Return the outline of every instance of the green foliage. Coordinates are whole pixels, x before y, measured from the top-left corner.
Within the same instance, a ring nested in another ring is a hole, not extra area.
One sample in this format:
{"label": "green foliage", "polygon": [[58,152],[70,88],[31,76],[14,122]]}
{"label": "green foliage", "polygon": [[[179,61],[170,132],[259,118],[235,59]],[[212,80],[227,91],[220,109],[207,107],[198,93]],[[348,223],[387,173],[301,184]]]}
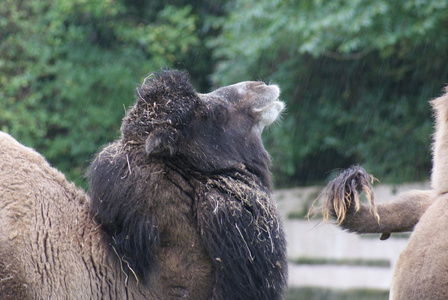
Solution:
{"label": "green foliage", "polygon": [[82,184],[82,176],[91,157],[98,147],[118,137],[121,116],[134,99],[134,87],[150,72],[166,67],[188,70],[197,89],[204,92],[210,89],[211,82],[216,87],[245,80],[262,80],[279,83],[288,108],[280,125],[269,128],[264,136],[265,143],[273,158],[273,171],[277,187],[323,181],[330,171],[356,163],[362,164],[382,181],[401,181],[427,178],[430,166],[430,136],[432,125],[428,100],[440,94],[448,73],[448,36],[446,31],[448,18],[448,2],[439,0],[412,0],[404,2],[381,0],[330,1],[316,0],[309,1],[289,0],[192,1],[182,0],[156,1],[130,0],[56,0],[51,2],[40,0],[3,0],[0,5],[0,130],[9,132],[22,143],[34,147],[71,179]]}
{"label": "green foliage", "polygon": [[82,184],[82,176],[90,158],[101,145],[117,137],[121,118],[124,114],[124,108],[132,104],[134,97],[134,88],[148,72],[155,71],[163,66],[174,67],[178,61],[187,60],[191,49],[200,44],[196,29],[197,17],[192,14],[189,6],[178,8],[168,5],[160,11],[155,20],[142,20],[128,17],[126,7],[112,0],[94,0],[54,1],[50,4],[41,0],[19,1],[5,0],[0,5],[0,19],[2,31],[0,39],[1,56],[0,61],[0,129],[10,133],[21,142],[37,149],[51,162],[67,174],[69,178]]}
{"label": "green foliage", "polygon": [[249,78],[277,82],[282,88],[282,96],[288,108],[281,126],[272,129],[265,137],[266,144],[274,159],[274,173],[278,186],[304,184],[324,179],[331,170],[347,167],[351,164],[360,163],[381,180],[393,181],[418,180],[428,177],[430,165],[430,136],[432,129],[428,100],[440,95],[448,73],[448,44],[446,30],[448,3],[444,1],[369,1],[365,0],[349,1],[265,1],[243,0],[227,5],[228,15],[222,23],[222,33],[207,44],[214,49],[217,68],[213,75],[213,82],[218,86]]}

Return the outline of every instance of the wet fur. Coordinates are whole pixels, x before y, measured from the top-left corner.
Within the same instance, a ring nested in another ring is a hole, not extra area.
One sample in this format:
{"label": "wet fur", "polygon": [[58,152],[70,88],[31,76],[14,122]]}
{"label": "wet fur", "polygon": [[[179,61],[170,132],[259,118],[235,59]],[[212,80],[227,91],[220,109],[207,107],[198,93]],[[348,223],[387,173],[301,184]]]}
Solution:
{"label": "wet fur", "polygon": [[[152,75],[138,90],[138,99],[122,122],[122,138],[98,153],[89,171],[92,214],[101,225],[110,246],[110,256],[118,255],[123,263],[123,269],[130,278],[151,284],[167,277],[166,286],[177,287],[180,296],[186,296],[196,282],[206,282],[204,289],[210,289],[203,294],[212,299],[281,299],[286,287],[287,272],[285,239],[280,218],[271,198],[269,167],[269,157],[262,145],[259,137],[245,133],[241,128],[248,128],[242,114],[230,113],[232,107],[207,107],[191,86],[185,73],[172,71]],[[180,278],[177,283],[169,282],[180,269],[185,274],[190,268],[202,270],[186,278]]]}
{"label": "wet fur", "polygon": [[339,172],[338,176],[328,183],[321,196],[333,201],[327,201],[326,206],[323,206],[322,212],[325,221],[328,221],[330,213],[336,219],[339,226],[343,223],[346,217],[347,213],[354,214],[358,212],[361,208],[360,193],[364,192],[366,198],[370,204],[371,208],[371,212],[378,220],[379,218],[374,202],[374,196],[371,184],[374,180],[373,176],[365,172],[365,170],[358,166],[354,166],[346,170]]}

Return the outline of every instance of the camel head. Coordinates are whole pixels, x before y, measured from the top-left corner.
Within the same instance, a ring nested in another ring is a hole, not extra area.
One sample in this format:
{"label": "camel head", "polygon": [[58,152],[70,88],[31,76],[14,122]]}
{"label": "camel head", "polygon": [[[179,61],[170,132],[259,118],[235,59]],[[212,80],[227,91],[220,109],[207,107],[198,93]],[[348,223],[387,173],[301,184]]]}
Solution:
{"label": "camel head", "polygon": [[204,172],[210,172],[237,167],[250,169],[259,175],[267,172],[267,165],[269,157],[262,144],[261,135],[263,128],[276,120],[284,107],[284,103],[278,100],[280,89],[275,85],[267,85],[262,82],[248,81],[226,86],[205,94],[197,93],[191,85],[185,72],[173,71],[151,74],[137,90],[137,100],[134,106],[128,111],[121,128],[123,144],[132,144],[145,150],[147,155],[168,158],[179,158],[194,169]]}

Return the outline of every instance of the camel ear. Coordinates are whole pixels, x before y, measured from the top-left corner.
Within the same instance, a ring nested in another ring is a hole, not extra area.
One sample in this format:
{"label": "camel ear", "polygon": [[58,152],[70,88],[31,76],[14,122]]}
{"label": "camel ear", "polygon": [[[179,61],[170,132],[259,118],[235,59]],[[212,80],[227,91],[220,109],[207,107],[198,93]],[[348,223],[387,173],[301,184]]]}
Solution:
{"label": "camel ear", "polygon": [[176,129],[170,128],[157,128],[150,133],[146,140],[145,148],[147,155],[156,155],[173,156],[177,151],[177,147],[178,133]]}

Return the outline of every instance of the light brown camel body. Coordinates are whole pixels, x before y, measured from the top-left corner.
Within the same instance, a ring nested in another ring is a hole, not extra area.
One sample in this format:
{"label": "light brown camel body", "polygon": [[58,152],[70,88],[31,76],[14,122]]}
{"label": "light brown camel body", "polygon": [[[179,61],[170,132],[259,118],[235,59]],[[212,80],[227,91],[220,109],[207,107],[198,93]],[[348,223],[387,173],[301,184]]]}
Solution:
{"label": "light brown camel body", "polygon": [[86,193],[67,182],[63,174],[50,166],[40,154],[20,144],[10,136],[0,132],[0,294],[2,299],[45,299],[69,296],[73,299],[86,299],[113,298],[117,299],[134,298],[144,295],[150,295],[148,290],[143,286],[137,287],[135,282],[127,280],[118,263],[109,261],[106,254],[106,245],[102,243],[99,226],[89,216],[89,199]]}

